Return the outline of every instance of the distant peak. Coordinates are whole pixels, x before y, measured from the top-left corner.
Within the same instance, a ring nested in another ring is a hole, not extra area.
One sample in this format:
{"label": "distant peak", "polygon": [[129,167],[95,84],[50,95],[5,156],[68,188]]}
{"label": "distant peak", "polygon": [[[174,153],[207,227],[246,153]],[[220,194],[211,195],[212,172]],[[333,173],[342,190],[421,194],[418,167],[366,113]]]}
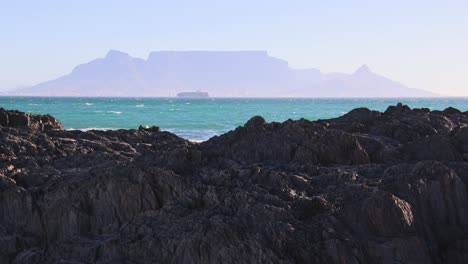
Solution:
{"label": "distant peak", "polygon": [[361,66],[355,71],[355,73],[353,74],[358,75],[367,74],[372,73],[372,72],[369,67],[365,64]]}
{"label": "distant peak", "polygon": [[120,51],[114,50],[109,50],[107,54],[106,53],[106,57],[107,59],[118,58],[128,58],[131,56],[128,54]]}

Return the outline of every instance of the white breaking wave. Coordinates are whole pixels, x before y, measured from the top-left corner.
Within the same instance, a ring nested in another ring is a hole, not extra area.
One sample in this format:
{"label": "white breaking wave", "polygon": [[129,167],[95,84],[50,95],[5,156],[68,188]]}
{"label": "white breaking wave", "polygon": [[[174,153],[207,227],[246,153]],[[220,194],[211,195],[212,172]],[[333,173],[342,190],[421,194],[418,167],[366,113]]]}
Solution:
{"label": "white breaking wave", "polygon": [[123,114],[122,113],[121,111],[107,111],[107,113],[119,114]]}
{"label": "white breaking wave", "polygon": [[188,141],[195,143],[201,143],[207,140],[197,139],[193,139],[187,138]]}
{"label": "white breaking wave", "polygon": [[144,104],[139,104],[137,105],[135,106],[137,107],[144,107]]}
{"label": "white breaking wave", "polygon": [[103,131],[110,130],[117,130],[117,128],[111,128],[95,127],[91,127],[87,128],[78,128],[80,129],[71,128],[65,129],[68,131],[72,131],[77,130],[87,132],[85,131],[95,130],[99,130]]}
{"label": "white breaking wave", "polygon": [[89,102],[85,103],[85,105],[90,106],[94,104],[92,103],[87,103]]}

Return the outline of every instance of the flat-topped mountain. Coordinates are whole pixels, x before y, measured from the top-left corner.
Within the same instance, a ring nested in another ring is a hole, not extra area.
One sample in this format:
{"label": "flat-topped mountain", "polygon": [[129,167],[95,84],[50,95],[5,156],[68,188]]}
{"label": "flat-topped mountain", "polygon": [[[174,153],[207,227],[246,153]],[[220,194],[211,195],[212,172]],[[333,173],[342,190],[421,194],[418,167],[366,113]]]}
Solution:
{"label": "flat-topped mountain", "polygon": [[435,96],[430,92],[409,88],[404,85],[381,76],[374,73],[365,65],[352,74],[337,73],[325,74],[316,69],[292,69],[286,61],[269,56],[266,51],[165,51],[151,52],[146,60],[132,57],[128,54],[118,51],[110,50],[106,56],[78,66],[69,74],[34,86],[10,91],[9,95],[52,96],[124,96],[133,97],[156,96],[175,96],[178,92],[203,90],[215,97],[400,97]]}

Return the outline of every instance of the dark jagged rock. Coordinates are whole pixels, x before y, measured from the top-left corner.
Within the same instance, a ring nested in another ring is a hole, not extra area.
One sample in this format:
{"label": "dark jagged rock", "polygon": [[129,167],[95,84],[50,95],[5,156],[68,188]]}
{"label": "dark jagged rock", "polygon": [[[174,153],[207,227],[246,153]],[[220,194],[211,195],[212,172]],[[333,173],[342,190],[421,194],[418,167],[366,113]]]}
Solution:
{"label": "dark jagged rock", "polygon": [[264,119],[260,117],[254,117],[248,121],[246,125],[224,135],[216,137],[200,145],[208,162],[212,164],[225,164],[234,162],[241,165],[260,163],[268,165],[278,164],[283,165],[308,164],[365,164],[369,162],[368,156],[355,137],[348,133],[332,129],[327,129],[315,123],[302,119],[298,121],[289,120],[283,123],[276,123],[266,124]]}
{"label": "dark jagged rock", "polygon": [[462,155],[451,142],[450,138],[439,135],[435,135],[433,136],[429,136],[418,141],[409,143],[404,145],[401,150],[402,155],[403,159],[416,161],[421,160],[427,160],[450,161],[460,161],[464,159]]}
{"label": "dark jagged rock", "polygon": [[445,109],[441,112],[445,115],[459,115],[463,113],[459,110],[452,107],[449,107]]}
{"label": "dark jagged rock", "polygon": [[63,125],[58,120],[53,117],[49,115],[33,115],[17,111],[6,110],[0,107],[0,126],[5,127],[28,127],[32,129],[43,131],[52,130],[63,130]]}
{"label": "dark jagged rock", "polygon": [[382,113],[363,108],[353,110],[341,117],[313,122],[304,120],[267,123],[262,117],[253,117],[244,126],[200,144],[192,143],[155,127],[132,130],[98,131],[65,131],[55,118],[0,109],[0,263],[228,263],[468,263],[468,122],[466,114],[452,108],[441,111],[414,109],[399,103]]}
{"label": "dark jagged rock", "polygon": [[[395,139],[403,143],[406,143],[418,140],[427,136],[438,134],[446,134],[459,124],[459,120],[450,118],[438,113],[428,111],[428,109],[416,109],[412,110],[406,105],[399,104],[396,106],[390,106],[385,112],[381,113],[373,111],[360,109],[359,111],[354,110],[343,116],[338,118],[322,121],[320,122],[328,122],[329,128],[335,128],[355,133],[358,132]],[[361,127],[357,132],[356,127]],[[365,112],[369,113],[363,117]]]}

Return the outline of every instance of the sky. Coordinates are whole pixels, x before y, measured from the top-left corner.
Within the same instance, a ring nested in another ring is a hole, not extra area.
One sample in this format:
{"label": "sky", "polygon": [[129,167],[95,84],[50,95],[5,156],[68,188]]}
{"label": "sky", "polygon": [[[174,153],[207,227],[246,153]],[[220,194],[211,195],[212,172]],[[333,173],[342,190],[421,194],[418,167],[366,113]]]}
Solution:
{"label": "sky", "polygon": [[149,51],[166,50],[266,50],[272,56],[287,60],[292,68],[317,68],[324,72],[338,72],[353,73],[361,64],[367,64],[375,72],[414,88],[424,89],[445,95],[468,97],[468,1],[464,0],[412,0],[374,1],[354,0],[330,1],[300,0],[247,0],[225,1],[218,0],[124,1],[117,0],[41,1],[4,0],[0,4],[0,90],[35,84],[67,74],[77,65],[103,56],[111,49],[124,51],[135,57],[147,58]]}

